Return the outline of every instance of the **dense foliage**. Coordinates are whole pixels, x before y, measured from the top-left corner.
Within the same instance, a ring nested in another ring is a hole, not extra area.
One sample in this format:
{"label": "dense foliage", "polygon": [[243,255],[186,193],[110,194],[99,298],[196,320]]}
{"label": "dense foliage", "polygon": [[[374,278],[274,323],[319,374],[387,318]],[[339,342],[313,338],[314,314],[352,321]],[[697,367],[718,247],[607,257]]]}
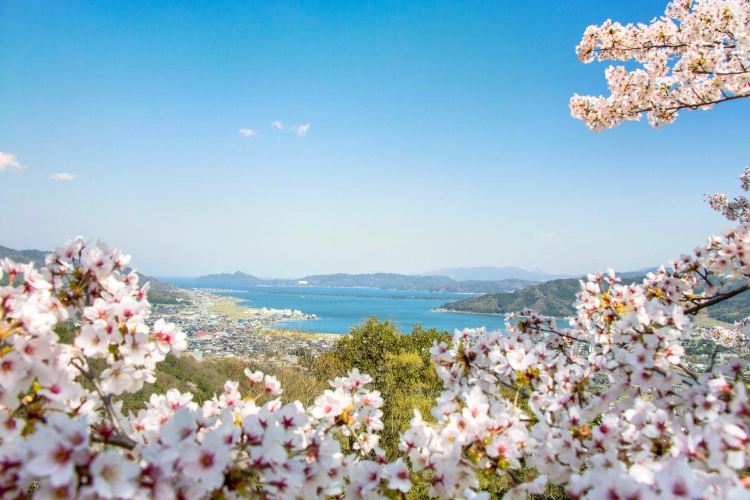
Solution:
{"label": "dense foliage", "polygon": [[427,330],[416,326],[409,335],[404,335],[390,322],[378,322],[374,316],[361,325],[353,327],[350,334],[340,339],[333,351],[324,354],[315,361],[312,372],[320,379],[324,380],[356,368],[361,372],[370,374],[373,378],[372,387],[380,392],[384,402],[382,408],[385,427],[381,434],[380,445],[389,457],[397,457],[400,434],[407,429],[415,407],[428,413],[435,398],[440,394],[442,386],[430,360],[430,349],[434,343],[448,341],[451,337],[446,333],[431,329]]}

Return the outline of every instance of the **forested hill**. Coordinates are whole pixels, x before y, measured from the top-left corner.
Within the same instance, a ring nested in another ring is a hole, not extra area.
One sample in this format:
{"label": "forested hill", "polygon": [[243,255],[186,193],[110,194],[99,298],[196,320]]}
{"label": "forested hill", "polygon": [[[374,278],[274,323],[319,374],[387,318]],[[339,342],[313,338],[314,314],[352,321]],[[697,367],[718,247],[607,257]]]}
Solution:
{"label": "forested hill", "polygon": [[[444,305],[443,309],[452,311],[491,314],[502,314],[519,311],[525,308],[529,308],[545,315],[559,317],[572,316],[575,312],[574,303],[576,294],[579,290],[579,278],[555,280],[541,283],[523,289],[508,293],[493,293],[449,303]],[[707,309],[708,317],[730,323],[750,316],[750,292],[745,292]],[[622,283],[642,282],[644,276],[633,273],[622,273]]]}
{"label": "forested hill", "polygon": [[750,316],[750,291],[746,291],[729,299],[708,308],[708,315],[712,318],[729,323],[741,320]]}
{"label": "forested hill", "polygon": [[457,281],[444,276],[433,276],[407,275],[391,273],[351,274],[342,273],[322,275],[313,275],[293,280],[282,280],[278,279],[264,280],[252,275],[237,271],[231,274],[227,273],[207,275],[196,278],[195,283],[203,285],[228,286],[251,286],[262,285],[285,286],[350,287],[361,287],[396,290],[421,291],[451,293],[483,293],[508,292],[532,285],[534,282],[516,279],[508,279],[493,281]]}
{"label": "forested hill", "polygon": [[[150,302],[158,304],[175,304],[182,301],[187,301],[187,294],[177,286],[160,281],[152,277],[138,273],[140,284],[150,283],[148,294],[148,298]],[[16,262],[23,262],[21,263],[33,262],[38,266],[44,265],[44,258],[51,252],[36,250],[16,250],[0,245],[0,259],[7,257]]]}
{"label": "forested hill", "polygon": [[544,282],[519,290],[507,293],[494,293],[465,299],[445,304],[443,308],[451,311],[494,314],[502,314],[521,310],[525,308],[530,308],[544,315],[562,317],[574,314],[575,310],[573,306],[576,294],[580,288],[578,278],[574,279],[561,279]]}

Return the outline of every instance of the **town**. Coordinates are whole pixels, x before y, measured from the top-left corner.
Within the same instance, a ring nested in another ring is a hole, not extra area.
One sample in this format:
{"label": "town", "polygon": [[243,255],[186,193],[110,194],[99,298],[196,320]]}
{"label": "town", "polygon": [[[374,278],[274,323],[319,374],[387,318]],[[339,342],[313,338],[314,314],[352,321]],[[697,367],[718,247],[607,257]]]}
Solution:
{"label": "town", "polygon": [[197,358],[234,356],[244,358],[261,359],[270,362],[296,363],[301,356],[308,355],[314,356],[332,348],[339,337],[335,334],[317,334],[280,330],[273,327],[275,323],[286,321],[313,320],[317,317],[297,310],[285,309],[251,308],[238,305],[239,299],[218,294],[227,291],[220,289],[183,289],[184,297],[175,304],[153,304],[151,319],[162,318],[178,325],[187,335],[188,351]]}

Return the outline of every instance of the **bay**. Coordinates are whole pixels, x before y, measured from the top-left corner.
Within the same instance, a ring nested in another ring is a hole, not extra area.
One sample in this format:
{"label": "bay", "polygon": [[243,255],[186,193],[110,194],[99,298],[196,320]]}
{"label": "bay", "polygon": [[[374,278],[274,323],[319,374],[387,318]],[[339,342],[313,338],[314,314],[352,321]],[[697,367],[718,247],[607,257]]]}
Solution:
{"label": "bay", "polygon": [[[371,316],[392,322],[404,333],[410,332],[415,325],[451,332],[457,329],[484,327],[493,330],[504,328],[504,317],[491,315],[438,312],[434,311],[447,302],[467,298],[470,294],[459,294],[363,288],[339,288],[300,286],[266,286],[220,287],[215,285],[209,288],[224,288],[219,294],[243,299],[238,305],[258,308],[295,309],[316,315],[318,319],[275,323],[275,327],[282,329],[326,333],[347,333],[353,325],[360,324]],[[186,287],[197,287],[188,280],[169,279],[172,283]]]}

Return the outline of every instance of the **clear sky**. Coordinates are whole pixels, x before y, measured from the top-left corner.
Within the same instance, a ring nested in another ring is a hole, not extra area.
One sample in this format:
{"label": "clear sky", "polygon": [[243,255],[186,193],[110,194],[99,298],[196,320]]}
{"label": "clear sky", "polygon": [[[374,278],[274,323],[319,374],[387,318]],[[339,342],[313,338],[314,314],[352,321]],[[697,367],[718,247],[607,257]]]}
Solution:
{"label": "clear sky", "polygon": [[423,272],[446,266],[513,265],[569,274],[612,267],[626,271],[660,263],[689,250],[729,224],[702,204],[704,192],[736,191],[739,172],[750,163],[749,102],[724,103],[710,112],[684,112],[676,124],[656,130],[642,122],[595,134],[570,117],[567,105],[571,93],[604,93],[604,65],[578,63],[573,49],[587,25],[608,19],[646,22],[664,11],[662,1],[326,2],[101,2],[0,0],[0,151],[14,155],[23,168],[0,171],[0,244],[16,248],[48,249],[77,234],[105,240],[134,255],[136,268],[155,275],[185,275],[240,270],[266,277],[288,277],[327,272]]}

